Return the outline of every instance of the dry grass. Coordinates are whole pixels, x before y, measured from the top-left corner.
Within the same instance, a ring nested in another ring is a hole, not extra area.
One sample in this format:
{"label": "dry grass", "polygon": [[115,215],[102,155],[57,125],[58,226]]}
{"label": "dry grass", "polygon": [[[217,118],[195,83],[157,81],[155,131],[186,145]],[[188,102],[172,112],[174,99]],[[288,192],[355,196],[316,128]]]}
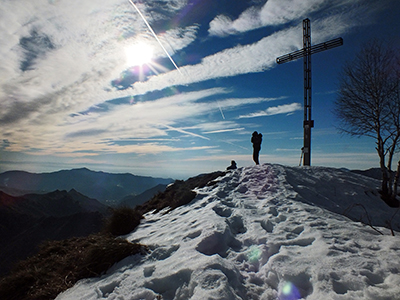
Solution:
{"label": "dry grass", "polygon": [[0,282],[0,299],[17,300],[44,300],[53,299],[61,292],[71,287],[80,279],[98,276],[107,270],[115,263],[130,255],[143,253],[147,250],[143,245],[131,243],[125,240],[116,238],[102,234],[97,234],[82,238],[76,238],[60,241],[50,241],[42,244],[38,253],[34,256],[18,263],[9,276],[3,278]]}

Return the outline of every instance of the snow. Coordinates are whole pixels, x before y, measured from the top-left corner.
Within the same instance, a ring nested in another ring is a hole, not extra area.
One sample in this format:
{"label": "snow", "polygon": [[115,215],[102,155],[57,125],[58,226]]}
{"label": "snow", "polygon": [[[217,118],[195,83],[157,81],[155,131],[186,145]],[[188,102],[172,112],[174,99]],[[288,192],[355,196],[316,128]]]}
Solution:
{"label": "snow", "polygon": [[[128,257],[115,265],[101,277],[82,280],[73,287],[58,296],[56,300],[99,299],[139,300],[168,299],[180,300],[234,299],[278,299],[282,300],[305,299],[309,300],[332,299],[338,300],[351,299],[391,300],[400,298],[400,239],[398,234],[391,236],[390,230],[383,227],[396,211],[383,203],[376,191],[379,186],[379,181],[343,170],[320,167],[290,167],[278,165],[265,164],[259,166],[239,168],[217,179],[217,184],[196,189],[197,197],[188,205],[180,207],[168,213],[147,214],[139,227],[125,238],[148,245],[151,250],[149,255]],[[368,217],[376,231],[370,226],[356,221],[361,219],[368,222]],[[397,220],[393,226],[398,232],[400,227]]]}

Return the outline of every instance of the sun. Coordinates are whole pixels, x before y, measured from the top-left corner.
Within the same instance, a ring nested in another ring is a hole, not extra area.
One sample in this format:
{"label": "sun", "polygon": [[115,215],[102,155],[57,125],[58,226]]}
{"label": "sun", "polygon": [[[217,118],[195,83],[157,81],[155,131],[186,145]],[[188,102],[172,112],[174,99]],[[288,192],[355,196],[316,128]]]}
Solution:
{"label": "sun", "polygon": [[153,57],[153,49],[150,45],[143,43],[139,43],[132,45],[125,48],[125,52],[127,64],[131,67],[136,66],[142,66],[142,65],[150,63]]}

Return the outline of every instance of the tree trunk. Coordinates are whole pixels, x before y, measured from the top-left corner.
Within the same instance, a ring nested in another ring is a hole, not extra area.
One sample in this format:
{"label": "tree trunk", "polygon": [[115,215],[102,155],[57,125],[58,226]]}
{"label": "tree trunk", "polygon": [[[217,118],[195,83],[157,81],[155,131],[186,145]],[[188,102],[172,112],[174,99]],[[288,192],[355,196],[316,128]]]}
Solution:
{"label": "tree trunk", "polygon": [[387,196],[389,195],[389,189],[388,184],[389,186],[389,173],[386,167],[384,165],[382,168],[381,166],[382,176],[382,195]]}
{"label": "tree trunk", "polygon": [[380,167],[382,174],[382,187],[381,192],[383,197],[384,196],[385,197],[389,195],[389,191],[388,187],[390,176],[389,178],[389,173],[386,166],[385,165],[385,155],[383,142],[379,133],[378,131],[377,145],[376,149],[378,153],[380,160]]}
{"label": "tree trunk", "polygon": [[395,146],[393,144],[388,154],[387,173],[388,171],[388,194],[390,197],[393,193],[393,187],[394,175],[392,171],[392,163]]}
{"label": "tree trunk", "polygon": [[393,194],[393,199],[396,199],[397,196],[398,184],[399,179],[400,175],[400,159],[398,162],[396,174],[394,181]]}
{"label": "tree trunk", "polygon": [[396,134],[391,141],[390,150],[388,153],[388,160],[387,167],[389,174],[389,181],[388,185],[389,190],[388,191],[390,195],[394,195],[394,199],[396,197],[397,191],[394,191],[394,185],[397,184],[393,182],[396,180],[394,177],[399,175],[393,174],[392,169],[393,156],[394,156],[396,148],[397,145],[400,137],[399,127],[397,125],[397,132]]}

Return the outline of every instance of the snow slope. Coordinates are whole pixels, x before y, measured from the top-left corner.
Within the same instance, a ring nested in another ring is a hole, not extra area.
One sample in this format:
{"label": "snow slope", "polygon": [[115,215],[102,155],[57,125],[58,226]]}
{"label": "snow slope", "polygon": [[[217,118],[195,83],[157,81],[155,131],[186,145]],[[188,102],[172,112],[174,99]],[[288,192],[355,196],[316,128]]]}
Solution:
{"label": "snow slope", "polygon": [[392,237],[388,228],[376,227],[383,235],[366,225],[339,214],[345,212],[353,219],[366,218],[365,209],[374,226],[382,225],[397,211],[384,205],[376,192],[379,182],[344,170],[316,167],[290,167],[266,164],[259,166],[241,168],[217,179],[217,184],[197,189],[198,196],[188,205],[178,208],[167,214],[148,214],[137,229],[125,237],[129,240],[140,242],[150,246],[151,252],[146,256],[134,256],[127,258],[115,265],[102,277],[83,280],[67,291],[58,296],[56,300],[97,299],[151,300],[155,299],[194,300],[217,299],[278,299],[282,300],[303,299],[360,299],[387,300],[400,299],[400,235]]}

